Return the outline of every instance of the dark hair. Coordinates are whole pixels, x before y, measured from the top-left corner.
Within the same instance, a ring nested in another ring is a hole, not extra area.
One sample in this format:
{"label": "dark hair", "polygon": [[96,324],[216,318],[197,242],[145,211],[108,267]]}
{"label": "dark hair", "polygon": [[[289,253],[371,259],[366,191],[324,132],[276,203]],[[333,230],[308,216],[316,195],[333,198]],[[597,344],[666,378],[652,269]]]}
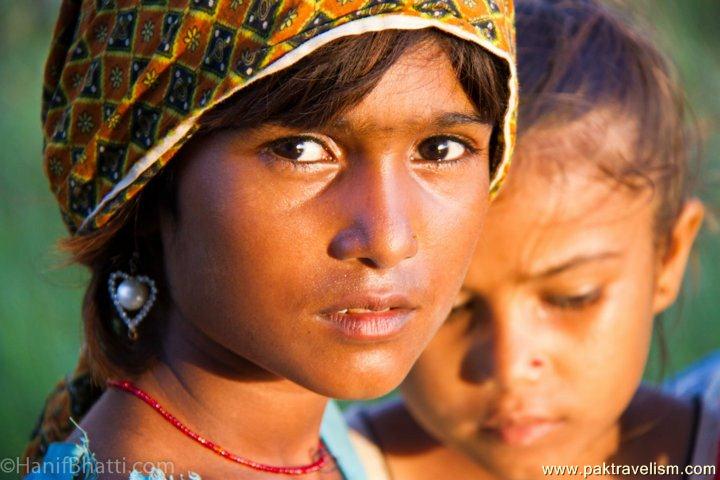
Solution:
{"label": "dark hair", "polygon": [[[686,101],[671,64],[646,35],[623,20],[631,12],[618,13],[594,0],[524,0],[517,3],[518,60],[521,91],[519,130],[521,136],[537,126],[563,126],[589,118],[589,114],[607,108],[618,115],[618,120],[629,120],[636,128],[630,131],[632,151],[628,158],[608,164],[597,164],[600,169],[614,179],[633,189],[652,187],[658,199],[655,230],[658,244],[663,244],[689,193],[689,182],[694,154],[698,152],[697,131],[687,111]],[[602,142],[595,131],[591,136]]]}
{"label": "dark hair", "polygon": [[[390,30],[342,38],[319,49],[296,64],[253,84],[201,116],[196,133],[171,162],[114,218],[98,232],[65,240],[62,247],[72,255],[74,261],[89,267],[92,276],[84,297],[83,315],[86,353],[95,382],[101,383],[109,377],[140,373],[160,354],[161,336],[168,298],[158,225],[159,214],[166,212],[177,215],[175,196],[177,171],[181,168],[183,155],[194,142],[215,131],[226,128],[242,128],[268,122],[275,122],[308,128],[325,124],[360,102],[377,84],[385,72],[411,47],[434,43],[448,56],[464,89],[482,117],[494,127],[490,148],[490,170],[494,171],[502,155],[497,143],[509,97],[509,69],[506,63],[478,46],[432,29],[410,31]],[[126,268],[134,251],[139,253],[140,272],[154,278],[158,287],[158,302],[138,328],[139,337],[135,342],[128,339],[127,330],[114,312],[107,288],[108,277],[112,271]]]}

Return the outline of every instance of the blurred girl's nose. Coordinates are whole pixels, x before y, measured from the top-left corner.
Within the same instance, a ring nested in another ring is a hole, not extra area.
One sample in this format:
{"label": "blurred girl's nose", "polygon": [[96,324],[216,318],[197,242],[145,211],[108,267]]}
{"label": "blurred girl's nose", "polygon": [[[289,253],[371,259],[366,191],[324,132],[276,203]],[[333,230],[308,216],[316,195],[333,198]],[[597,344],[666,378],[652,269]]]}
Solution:
{"label": "blurred girl's nose", "polygon": [[543,338],[546,332],[536,330],[531,313],[527,312],[520,303],[514,299],[506,302],[506,307],[491,305],[487,302],[474,302],[475,341],[464,362],[462,375],[468,380],[476,383],[492,381],[503,390],[513,389],[522,384],[529,384],[540,381],[549,366],[549,361],[543,349]]}
{"label": "blurred girl's nose", "polygon": [[500,312],[494,322],[495,327],[492,344],[493,366],[493,376],[501,386],[511,388],[519,383],[536,382],[541,379],[548,363],[546,358],[542,351],[542,342],[543,332],[537,331],[534,327],[537,322],[533,321],[532,314],[518,302],[505,308]]}

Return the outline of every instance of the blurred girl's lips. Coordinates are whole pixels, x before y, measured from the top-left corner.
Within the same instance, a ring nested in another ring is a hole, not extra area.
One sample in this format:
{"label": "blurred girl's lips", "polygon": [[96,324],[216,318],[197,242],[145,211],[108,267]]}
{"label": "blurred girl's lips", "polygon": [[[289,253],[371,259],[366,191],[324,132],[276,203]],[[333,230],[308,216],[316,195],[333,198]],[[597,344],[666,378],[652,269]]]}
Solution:
{"label": "blurred girl's lips", "polygon": [[365,294],[363,295],[353,295],[341,299],[334,305],[322,310],[319,316],[345,337],[352,340],[361,341],[380,341],[387,340],[400,333],[412,317],[417,309],[404,294]]}
{"label": "blurred girl's lips", "polygon": [[525,419],[514,420],[503,422],[497,426],[487,427],[483,430],[489,431],[496,435],[505,443],[512,446],[528,446],[540,440],[551,433],[563,424],[563,420],[557,420],[545,418],[523,418]]}

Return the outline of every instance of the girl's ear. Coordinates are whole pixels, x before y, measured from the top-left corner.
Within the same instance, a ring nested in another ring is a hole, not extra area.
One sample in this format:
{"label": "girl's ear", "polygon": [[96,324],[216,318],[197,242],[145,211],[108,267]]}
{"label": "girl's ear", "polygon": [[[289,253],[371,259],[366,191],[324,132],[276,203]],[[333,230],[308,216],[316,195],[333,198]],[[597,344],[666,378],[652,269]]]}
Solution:
{"label": "girl's ear", "polygon": [[673,227],[663,256],[660,262],[655,291],[653,309],[655,314],[660,313],[674,303],[678,295],[681,286],[689,255],[703,220],[705,209],[700,199],[692,198],[685,203]]}

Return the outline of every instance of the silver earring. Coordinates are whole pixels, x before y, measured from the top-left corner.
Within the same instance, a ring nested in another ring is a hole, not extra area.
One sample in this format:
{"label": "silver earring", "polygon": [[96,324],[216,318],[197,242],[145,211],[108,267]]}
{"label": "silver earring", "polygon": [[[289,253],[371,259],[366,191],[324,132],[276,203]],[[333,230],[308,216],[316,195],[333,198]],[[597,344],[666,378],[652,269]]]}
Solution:
{"label": "silver earring", "polygon": [[[120,271],[112,272],[108,280],[108,287],[110,296],[118,314],[127,327],[129,338],[134,341],[138,339],[137,327],[147,315],[157,299],[157,288],[154,280],[144,275],[135,275],[138,254],[136,252],[130,262],[130,274]],[[137,312],[132,317],[131,312]]]}

